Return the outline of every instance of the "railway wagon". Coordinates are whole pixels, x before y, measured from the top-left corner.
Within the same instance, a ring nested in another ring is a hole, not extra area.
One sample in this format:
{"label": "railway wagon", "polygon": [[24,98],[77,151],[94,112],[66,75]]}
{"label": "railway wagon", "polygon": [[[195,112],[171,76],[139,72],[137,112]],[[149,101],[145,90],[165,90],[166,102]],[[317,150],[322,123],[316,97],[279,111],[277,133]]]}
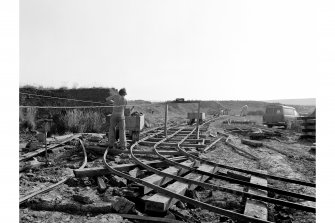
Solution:
{"label": "railway wagon", "polygon": [[125,116],[126,132],[127,130],[130,137],[131,135],[131,139],[134,141],[138,141],[139,140],[139,136],[140,132],[144,127],[144,114],[142,114],[138,116]]}
{"label": "railway wagon", "polygon": [[[198,119],[198,113],[196,112],[192,113],[187,113],[187,119],[189,119],[189,123],[191,126],[194,122],[195,124],[195,120]],[[199,113],[199,123],[202,124],[203,122],[204,119],[205,121],[205,113],[201,112],[203,113]]]}

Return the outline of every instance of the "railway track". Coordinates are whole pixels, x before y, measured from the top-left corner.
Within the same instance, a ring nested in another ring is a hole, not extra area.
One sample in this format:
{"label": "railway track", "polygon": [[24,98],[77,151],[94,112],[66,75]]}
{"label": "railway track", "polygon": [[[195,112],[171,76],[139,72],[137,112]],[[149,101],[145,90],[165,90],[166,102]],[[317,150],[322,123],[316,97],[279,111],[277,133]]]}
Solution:
{"label": "railway track", "polygon": [[[170,145],[182,155],[186,157],[191,161],[196,161],[201,164],[212,166],[215,170],[222,169],[227,169],[242,173],[274,180],[306,186],[315,187],[315,184],[308,182],[293,179],[285,178],[253,171],[234,167],[216,163],[200,158],[187,152],[183,143],[195,136],[196,128],[178,127],[168,128],[169,135],[165,138],[162,130],[145,137],[133,144],[130,148],[130,153],[134,162],[147,170],[163,177],[172,179],[186,184],[199,186],[211,190],[217,190],[265,202],[288,207],[303,211],[315,213],[316,208],[284,200],[272,198],[242,191],[231,189],[227,187],[220,186],[166,173],[150,166],[144,163],[134,155],[134,151],[141,143],[146,142],[151,139],[161,139],[156,141],[152,147],[156,155],[165,162],[180,169],[185,169],[194,173],[213,178],[249,187],[295,198],[315,202],[316,198],[309,195],[291,192],[268,186],[264,186],[241,180],[219,174],[212,173],[201,170],[191,166],[187,166],[171,160],[159,153],[161,145]],[[211,205],[199,201],[171,191],[162,187],[131,176],[116,169],[109,165],[106,159],[108,152],[108,148],[104,152],[103,161],[105,166],[111,173],[119,176],[131,181],[145,186],[150,188],[156,192],[195,206],[229,217],[235,220],[246,222],[269,222],[265,220],[249,216]],[[175,143],[167,144],[166,142],[173,140]],[[202,126],[209,124],[212,120],[201,125]]]}
{"label": "railway track", "polygon": [[[137,148],[142,148],[141,144],[149,145],[156,156],[167,164],[185,172],[199,175],[203,177],[223,180],[228,182],[255,189],[265,191],[298,199],[315,202],[316,198],[312,196],[304,194],[296,193],[268,186],[264,186],[253,183],[222,174],[217,171],[221,169],[234,171],[240,173],[288,183],[311,187],[316,187],[313,183],[266,174],[254,171],[212,162],[194,155],[187,151],[188,148],[202,148],[205,150],[214,144],[207,146],[201,143],[205,140],[197,138],[197,128],[186,126],[169,126],[167,130],[168,135],[165,139],[164,129],[160,127],[153,128],[141,134],[143,138],[133,144],[130,148],[130,155],[134,163],[151,172],[166,179],[170,179],[184,184],[201,187],[207,189],[220,191],[251,199],[292,208],[303,211],[314,213],[316,208],[292,202],[234,189],[221,185],[217,185],[175,175],[161,171],[147,164],[138,158],[135,152]],[[215,213],[229,217],[234,220],[245,222],[269,222],[269,221],[257,218],[218,207],[196,200],[175,192],[156,184],[148,182],[142,179],[133,177],[127,173],[121,171],[108,164],[107,157],[109,151],[107,147],[103,156],[103,162],[106,169],[111,173],[128,180],[144,186],[156,192],[177,200],[205,209]],[[20,204],[39,194],[47,192],[64,183],[75,176],[71,174],[59,182],[44,189],[25,196],[20,199]],[[180,155],[192,162],[192,165],[186,165],[178,162],[169,156],[161,154],[162,149],[166,150],[168,148],[176,151]],[[79,138],[84,153],[83,162],[79,169],[83,169],[87,163],[87,156],[84,144]],[[211,167],[213,171],[209,172],[200,169],[201,164]],[[217,119],[212,119],[199,126],[200,129]],[[219,138],[224,141],[229,135]]]}
{"label": "railway track", "polygon": [[[45,188],[38,190],[39,191],[30,192],[26,195],[22,196],[19,200],[19,204],[22,204],[32,198],[40,194],[48,192],[65,183],[69,180],[74,177],[74,174],[70,174],[67,176],[63,177],[63,179],[56,183],[50,185]],[[87,154],[85,146],[82,140],[77,137],[71,137],[71,139],[73,139],[78,140],[81,145],[82,150],[84,155],[83,160],[81,166],[76,170],[80,170],[84,169],[88,162],[87,159]],[[159,127],[154,127],[142,132],[141,134],[142,136],[148,134],[153,131],[155,131],[163,126],[157,126]],[[33,154],[36,156],[40,154],[41,152]],[[34,157],[32,156],[28,157],[30,158]],[[25,157],[24,161],[26,159]]]}

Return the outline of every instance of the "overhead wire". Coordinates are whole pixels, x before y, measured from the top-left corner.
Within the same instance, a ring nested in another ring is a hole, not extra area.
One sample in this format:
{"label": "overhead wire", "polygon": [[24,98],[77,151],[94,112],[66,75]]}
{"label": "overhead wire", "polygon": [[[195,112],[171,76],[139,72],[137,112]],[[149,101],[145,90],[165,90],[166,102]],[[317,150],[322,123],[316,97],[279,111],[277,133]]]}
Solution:
{"label": "overhead wire", "polygon": [[20,94],[32,96],[41,97],[52,99],[58,99],[72,101],[80,102],[91,103],[101,104],[101,106],[23,106],[19,106],[19,108],[29,108],[48,109],[71,109],[90,108],[105,108],[124,107],[142,107],[147,106],[160,104],[164,104],[166,102],[162,102],[153,104],[139,104],[119,105],[113,105],[106,103],[90,101],[67,98],[64,98],[52,96],[50,96],[35,94],[20,92]]}

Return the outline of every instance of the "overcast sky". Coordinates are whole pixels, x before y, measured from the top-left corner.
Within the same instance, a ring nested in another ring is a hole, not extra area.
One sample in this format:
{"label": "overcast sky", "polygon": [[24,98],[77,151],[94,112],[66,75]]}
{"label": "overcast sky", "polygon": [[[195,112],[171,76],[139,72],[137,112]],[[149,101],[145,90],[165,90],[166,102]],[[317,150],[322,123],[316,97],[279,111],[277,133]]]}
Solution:
{"label": "overcast sky", "polygon": [[127,88],[129,99],[164,100],[182,97],[187,99],[258,100],[296,98],[316,98],[315,82],[321,84],[330,80],[333,74],[328,66],[335,61],[334,41],[335,37],[335,15],[331,10],[317,1],[216,1],[176,0],[162,1],[154,0],[150,1],[78,0],[20,0],[20,85],[29,84],[58,87],[64,86],[71,87],[75,86],[82,87],[101,86],[106,87]]}

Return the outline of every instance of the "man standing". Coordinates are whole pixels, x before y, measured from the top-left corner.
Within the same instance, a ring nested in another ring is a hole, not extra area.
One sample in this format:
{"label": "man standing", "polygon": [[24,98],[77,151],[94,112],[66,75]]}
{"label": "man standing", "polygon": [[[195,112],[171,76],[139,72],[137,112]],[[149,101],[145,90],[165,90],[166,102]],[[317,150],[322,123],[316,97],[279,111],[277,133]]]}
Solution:
{"label": "man standing", "polygon": [[119,129],[120,141],[120,148],[122,149],[126,149],[126,144],[125,123],[125,118],[124,111],[127,104],[127,100],[125,98],[126,94],[127,96],[126,90],[127,89],[123,88],[119,90],[118,94],[116,94],[112,95],[107,98],[106,97],[106,101],[113,103],[113,110],[112,114],[110,118],[109,137],[108,141],[109,147],[114,147],[115,139],[115,128],[118,124]]}
{"label": "man standing", "polygon": [[241,108],[240,116],[243,117],[247,116],[248,111],[248,107],[249,106],[245,105]]}

